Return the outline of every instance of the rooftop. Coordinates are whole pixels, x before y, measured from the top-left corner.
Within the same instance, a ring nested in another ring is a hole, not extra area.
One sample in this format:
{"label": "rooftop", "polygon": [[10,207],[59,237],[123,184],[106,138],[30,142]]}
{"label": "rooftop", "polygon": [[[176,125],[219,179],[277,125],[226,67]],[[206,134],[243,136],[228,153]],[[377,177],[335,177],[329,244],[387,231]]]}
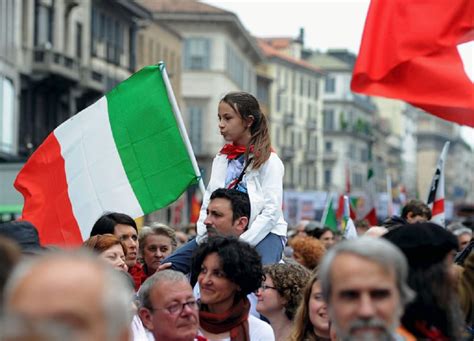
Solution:
{"label": "rooftop", "polygon": [[324,72],[319,68],[311,64],[306,61],[297,59],[287,55],[272,46],[266,42],[266,38],[257,38],[258,43],[261,49],[266,57],[270,58],[274,57],[289,63],[293,64],[322,75]]}
{"label": "rooftop", "polygon": [[151,11],[156,12],[162,12],[185,13],[195,13],[222,14],[232,14],[234,13],[204,3],[193,0],[135,0],[139,3],[144,6]]}

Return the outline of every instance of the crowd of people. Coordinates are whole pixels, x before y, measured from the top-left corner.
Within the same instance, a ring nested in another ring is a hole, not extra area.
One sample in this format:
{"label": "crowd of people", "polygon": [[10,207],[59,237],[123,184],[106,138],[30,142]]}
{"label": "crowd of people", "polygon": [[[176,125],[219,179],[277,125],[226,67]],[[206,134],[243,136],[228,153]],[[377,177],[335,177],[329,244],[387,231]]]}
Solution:
{"label": "crowd of people", "polygon": [[461,223],[450,224],[447,229],[430,222],[431,212],[427,205],[417,200],[408,201],[399,216],[390,217],[377,226],[369,226],[365,221],[357,222],[358,238],[344,240],[340,233],[311,220],[289,228],[282,214],[283,164],[271,147],[266,120],[256,99],[248,93],[230,93],[223,98],[218,107],[219,130],[227,143],[217,154],[202,205],[195,235],[157,222],[139,229],[132,217],[120,212],[105,212],[91,228],[90,237],[78,248],[41,245],[37,230],[27,220],[0,224],[0,270],[1,310],[0,340],[258,340],[298,341],[311,340],[472,340],[474,320],[474,259],[472,230]]}

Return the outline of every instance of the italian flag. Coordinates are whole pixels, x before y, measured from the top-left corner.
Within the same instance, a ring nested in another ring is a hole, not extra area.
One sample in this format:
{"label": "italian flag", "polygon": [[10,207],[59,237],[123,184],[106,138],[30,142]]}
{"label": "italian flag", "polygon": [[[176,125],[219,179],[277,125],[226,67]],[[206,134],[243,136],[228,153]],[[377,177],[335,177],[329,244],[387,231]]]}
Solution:
{"label": "italian flag", "polygon": [[181,116],[175,116],[175,100],[163,64],[146,67],[133,75],[95,103],[72,117],[55,129],[32,155],[17,176],[14,186],[25,197],[22,219],[30,221],[37,227],[42,244],[76,245],[88,238],[94,222],[106,211],[122,212],[136,218],[166,206],[176,200],[187,187],[198,182],[199,174],[192,151],[182,139],[188,140],[185,132],[178,123]]}
{"label": "italian flag", "polygon": [[322,217],[321,222],[324,227],[328,227],[330,229],[335,233],[339,232],[338,231],[337,220],[336,213],[333,207],[333,197],[329,192],[328,195],[325,207],[323,213]]}

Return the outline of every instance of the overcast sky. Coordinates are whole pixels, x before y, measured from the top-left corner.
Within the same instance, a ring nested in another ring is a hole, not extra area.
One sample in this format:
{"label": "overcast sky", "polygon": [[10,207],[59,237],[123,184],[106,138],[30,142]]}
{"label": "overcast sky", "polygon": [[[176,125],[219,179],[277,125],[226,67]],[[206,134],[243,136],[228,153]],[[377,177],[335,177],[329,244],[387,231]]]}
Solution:
{"label": "overcast sky", "polygon": [[[203,2],[234,12],[252,35],[260,37],[280,36],[297,38],[301,26],[305,29],[305,46],[310,48],[325,51],[330,48],[345,48],[357,54],[370,1],[366,0],[298,0],[294,1],[256,0],[200,0]],[[472,41],[468,49],[463,49],[462,54],[468,75],[474,80],[474,44]],[[474,146],[474,130],[465,128],[462,135]]]}
{"label": "overcast sky", "polygon": [[261,37],[277,36],[298,37],[300,26],[305,28],[305,46],[313,49],[317,48],[324,51],[330,48],[346,48],[353,52],[358,52],[366,15],[368,8],[369,0],[302,0],[298,1],[242,0],[203,0],[205,2],[236,13],[245,27],[254,35]]}

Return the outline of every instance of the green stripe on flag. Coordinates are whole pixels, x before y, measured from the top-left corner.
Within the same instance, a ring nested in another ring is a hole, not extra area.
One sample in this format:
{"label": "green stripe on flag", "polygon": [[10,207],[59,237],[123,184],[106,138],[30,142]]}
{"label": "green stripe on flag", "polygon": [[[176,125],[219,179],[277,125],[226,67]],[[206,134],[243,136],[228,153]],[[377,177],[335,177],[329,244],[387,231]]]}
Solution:
{"label": "green stripe on flag", "polygon": [[115,143],[130,184],[145,214],[166,206],[176,200],[188,186],[198,182],[197,178],[174,116],[159,66],[148,66],[136,73],[107,94],[109,118]]}

